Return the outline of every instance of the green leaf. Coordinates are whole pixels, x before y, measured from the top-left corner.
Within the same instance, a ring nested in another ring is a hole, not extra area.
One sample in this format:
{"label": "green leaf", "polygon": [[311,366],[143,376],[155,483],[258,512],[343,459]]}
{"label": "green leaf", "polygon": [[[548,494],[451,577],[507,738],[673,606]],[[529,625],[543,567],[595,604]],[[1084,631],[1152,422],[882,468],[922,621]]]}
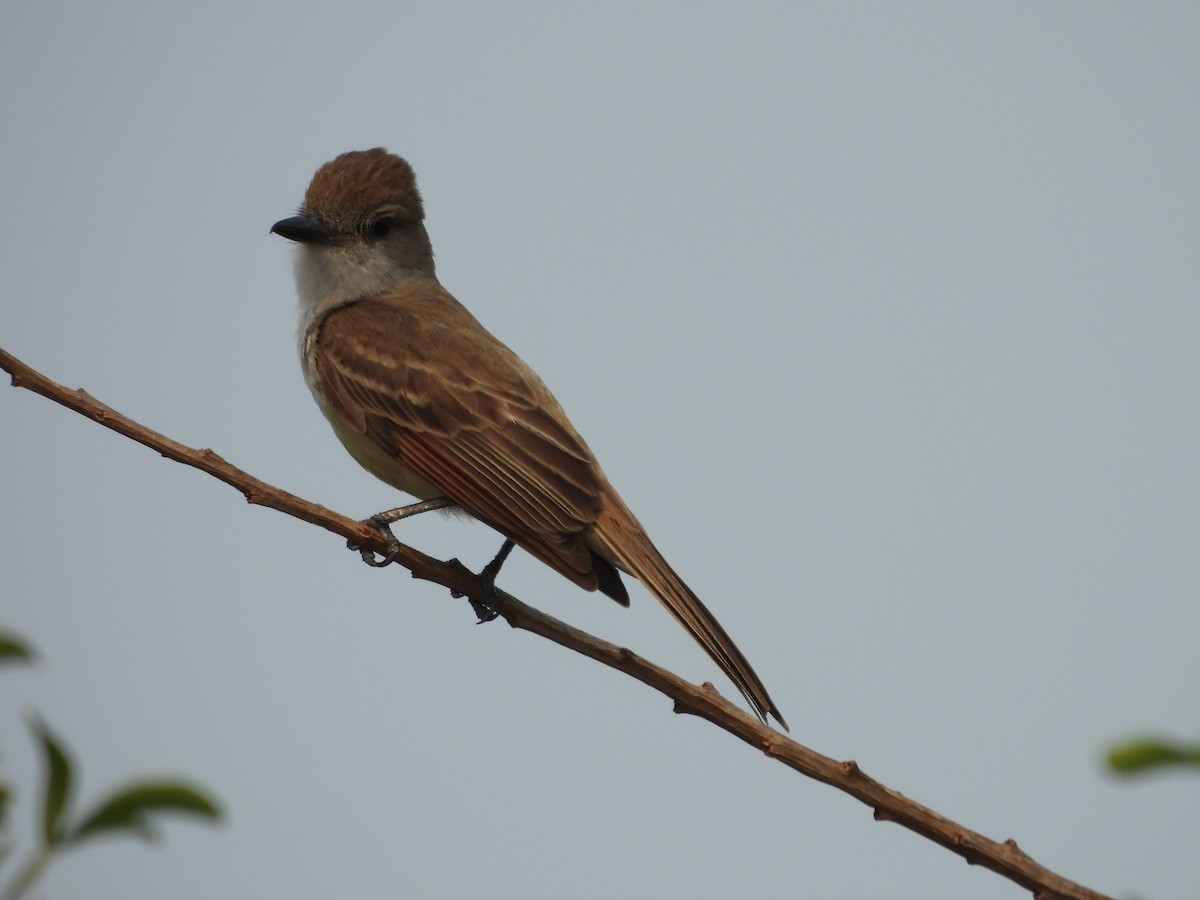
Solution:
{"label": "green leaf", "polygon": [[70,760],[64,747],[39,718],[35,717],[30,721],[30,726],[40,743],[45,771],[45,780],[43,794],[43,840],[47,846],[55,846],[60,842],[65,831],[64,819],[69,806],[72,787],[72,768]]}
{"label": "green leaf", "polygon": [[221,814],[214,801],[204,792],[180,782],[147,782],[133,784],[116,791],[97,806],[72,833],[71,842],[76,844],[99,833],[125,831],[148,840],[153,840],[156,836],[152,814],[185,814],[194,815],[214,822],[220,819]]}
{"label": "green leaf", "polygon": [[6,632],[0,632],[0,663],[9,662],[19,662],[32,663],[35,656],[34,652],[30,646],[13,634]]}
{"label": "green leaf", "polygon": [[1136,774],[1166,766],[1183,764],[1200,765],[1200,747],[1187,747],[1156,739],[1137,739],[1115,745],[1108,750],[1107,759],[1109,767],[1115,772],[1121,774]]}

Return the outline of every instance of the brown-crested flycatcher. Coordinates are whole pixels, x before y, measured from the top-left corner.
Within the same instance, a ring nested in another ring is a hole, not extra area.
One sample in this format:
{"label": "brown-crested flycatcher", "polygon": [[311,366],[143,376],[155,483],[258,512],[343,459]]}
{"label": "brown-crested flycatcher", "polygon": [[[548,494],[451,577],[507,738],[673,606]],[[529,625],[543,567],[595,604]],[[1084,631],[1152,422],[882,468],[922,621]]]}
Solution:
{"label": "brown-crested flycatcher", "polygon": [[295,268],[301,315],[300,338],[303,372],[319,407],[348,451],[362,466],[388,484],[424,500],[443,498],[498,532],[586,590],[600,590],[625,606],[629,601],[619,573],[626,572],[641,581],[720,666],[764,720],[768,714],[787,727],[757,674],[720,624],[667,563],[613,487],[553,396],[529,366],[487,331],[438,281],[414,173],[405,161],[380,149],[345,153],[318,169],[297,216],[277,222],[271,231],[298,243]]}

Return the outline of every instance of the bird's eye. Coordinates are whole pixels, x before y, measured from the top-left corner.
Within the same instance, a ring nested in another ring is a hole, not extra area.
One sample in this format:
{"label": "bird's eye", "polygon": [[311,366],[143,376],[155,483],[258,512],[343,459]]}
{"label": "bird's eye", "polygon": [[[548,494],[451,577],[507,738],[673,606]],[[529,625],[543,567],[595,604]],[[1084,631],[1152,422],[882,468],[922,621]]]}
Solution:
{"label": "bird's eye", "polygon": [[368,225],[367,232],[372,239],[381,239],[386,237],[390,232],[394,226],[394,220],[388,217],[384,217],[375,220]]}

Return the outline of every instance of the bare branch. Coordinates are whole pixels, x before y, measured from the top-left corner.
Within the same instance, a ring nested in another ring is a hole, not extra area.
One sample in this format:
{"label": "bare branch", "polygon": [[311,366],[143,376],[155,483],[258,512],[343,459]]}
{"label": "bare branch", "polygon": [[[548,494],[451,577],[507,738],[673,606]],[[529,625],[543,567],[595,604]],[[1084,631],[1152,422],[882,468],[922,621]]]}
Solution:
{"label": "bare branch", "polygon": [[[484,583],[457,560],[441,561],[404,545],[396,558],[416,578],[432,581],[477,601],[491,602],[510,625],[541,636],[627,674],[668,696],[674,702],[675,712],[695,715],[707,720],[802,774],[837,788],[872,808],[876,819],[895,822],[962,856],[967,862],[985,867],[1031,891],[1038,900],[1107,900],[1106,896],[1063,878],[1031,859],[1012,839],[999,843],[964,827],[866,776],[853,761],[838,761],[810,750],[757,720],[721,696],[711,684],[697,686],[623,648],[594,637],[529,606],[499,590],[493,598]],[[197,468],[240,490],[250,503],[271,508],[331,531],[367,549],[382,553],[388,549],[382,535],[375,529],[252,477],[208,449],[193,449],[142,426],[80,390],[72,390],[50,380],[0,348],[0,367],[12,375],[12,385],[34,391],[178,462]]]}

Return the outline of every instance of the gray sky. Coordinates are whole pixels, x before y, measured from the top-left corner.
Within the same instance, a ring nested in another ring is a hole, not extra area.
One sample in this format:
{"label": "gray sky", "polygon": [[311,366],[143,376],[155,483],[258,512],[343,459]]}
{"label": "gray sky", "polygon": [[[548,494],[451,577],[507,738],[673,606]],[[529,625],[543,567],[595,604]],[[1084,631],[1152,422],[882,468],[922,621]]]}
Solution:
{"label": "gray sky", "polygon": [[[417,169],[444,284],[542,373],[652,536],[749,655],[803,744],[858,763],[886,784],[1099,890],[1157,898],[1191,896],[1200,877],[1193,777],[1117,784],[1097,764],[1105,742],[1142,729],[1194,736],[1200,667],[1200,429],[1196,414],[1200,328],[1200,12],[1190,4],[740,4],[736,13],[712,4],[67,4],[14,0],[0,14],[0,97],[3,101],[0,347],[189,445],[210,447],[263,479],[354,516],[366,516],[403,499],[350,461],[311,402],[296,361],[289,247],[267,228],[295,208],[315,167],[344,150],[387,145]],[[20,713],[39,709],[81,758],[86,798],[132,775],[185,773],[217,792],[231,815],[221,830],[174,823],[162,848],[115,841],[64,859],[44,881],[45,897],[326,897],[719,898],[734,896],[1017,898],[1019,889],[888,823],[834,790],[794,776],[628,679],[501,624],[475,628],[466,605],[397,571],[369,571],[331,535],[244,503],[236,493],[30,394],[0,390],[3,621],[42,649],[36,670],[0,673],[0,741],[5,775],[22,786],[17,824],[27,834],[35,759]],[[720,674],[643,590],[627,612],[518,555],[501,584],[527,601],[700,682]],[[400,530],[415,547],[480,566],[498,545],[487,528],[423,517]]]}

